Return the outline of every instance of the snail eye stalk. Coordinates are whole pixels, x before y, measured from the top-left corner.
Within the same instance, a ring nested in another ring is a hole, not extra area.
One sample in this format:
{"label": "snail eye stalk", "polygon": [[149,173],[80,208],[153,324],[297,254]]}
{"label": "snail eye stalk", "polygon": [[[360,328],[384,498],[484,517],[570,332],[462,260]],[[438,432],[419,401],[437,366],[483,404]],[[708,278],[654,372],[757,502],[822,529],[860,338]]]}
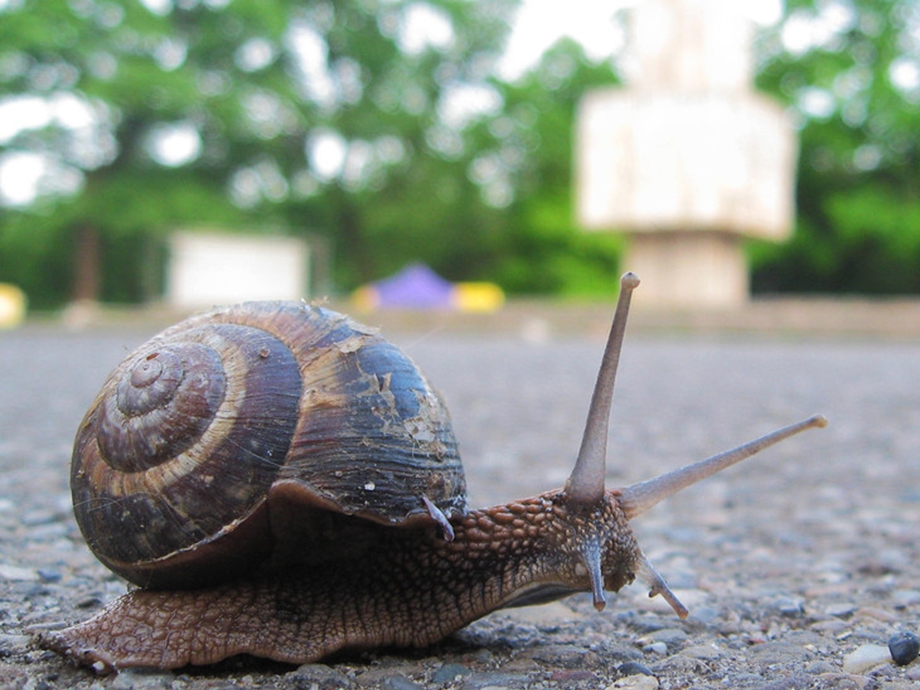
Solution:
{"label": "snail eye stalk", "polygon": [[639,284],[639,279],[634,273],[626,273],[620,278],[621,287],[615,314],[592,397],[580,448],[574,468],[566,484],[565,490],[570,505],[587,509],[597,504],[604,496],[608,430],[610,413],[617,371],[625,333],[632,292]]}

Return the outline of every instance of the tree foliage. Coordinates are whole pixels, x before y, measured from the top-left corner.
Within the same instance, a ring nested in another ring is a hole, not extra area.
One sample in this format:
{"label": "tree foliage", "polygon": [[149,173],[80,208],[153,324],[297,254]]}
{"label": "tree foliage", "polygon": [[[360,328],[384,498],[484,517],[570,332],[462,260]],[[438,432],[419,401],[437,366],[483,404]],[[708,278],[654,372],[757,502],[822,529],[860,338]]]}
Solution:
{"label": "tree foliage", "polygon": [[545,53],[534,68],[513,84],[498,84],[505,107],[501,117],[480,125],[497,135],[497,148],[483,146],[479,158],[483,165],[498,172],[489,187],[493,194],[507,195],[509,201],[505,217],[498,262],[492,276],[508,289],[519,292],[575,295],[594,294],[615,294],[618,283],[619,238],[608,234],[585,233],[577,226],[573,206],[573,154],[576,118],[579,101],[588,90],[617,83],[618,79],[608,63],[592,64],[579,45],[570,39],[562,39]]}
{"label": "tree foliage", "polygon": [[346,285],[375,276],[400,250],[449,246],[456,236],[477,232],[483,205],[468,203],[477,190],[462,166],[473,155],[448,120],[465,94],[487,99],[493,91],[486,81],[507,30],[511,2],[378,2],[371,0],[301,3],[284,0],[159,0],[25,0],[0,6],[0,93],[7,108],[33,106],[40,119],[2,142],[2,157],[39,156],[46,172],[38,181],[40,198],[26,209],[6,209],[2,218],[4,273],[29,285],[31,294],[49,292],[7,258],[22,250],[41,257],[45,237],[69,253],[81,227],[93,226],[109,249],[121,239],[146,237],[181,226],[214,225],[269,231],[279,227],[330,234]]}
{"label": "tree foliage", "polygon": [[758,86],[787,103],[800,120],[800,162],[797,180],[798,223],[793,241],[783,246],[760,246],[755,249],[755,288],[767,290],[881,293],[920,292],[920,136],[920,6],[908,0],[824,0],[819,3],[789,0],[783,21],[762,36]]}
{"label": "tree foliage", "polygon": [[[101,283],[91,287],[102,299],[136,301],[156,296],[163,236],[175,228],[205,226],[323,237],[334,258],[335,286],[342,291],[421,259],[450,279],[492,279],[511,291],[574,294],[613,292],[619,243],[608,235],[582,233],[573,214],[572,144],[577,103],[587,89],[618,82],[613,63],[594,64],[572,40],[560,40],[529,73],[509,83],[495,74],[516,0],[328,0],[306,3],[289,0],[0,0],[0,192],[17,187],[5,171],[32,170],[36,199],[0,198],[0,279],[18,282],[38,306],[57,305],[73,297],[80,261],[94,237],[102,253]],[[755,290],[920,292],[920,11],[912,0],[787,0],[782,21],[762,32],[758,46],[758,87],[782,100],[799,120],[798,226],[790,243],[753,245]]]}

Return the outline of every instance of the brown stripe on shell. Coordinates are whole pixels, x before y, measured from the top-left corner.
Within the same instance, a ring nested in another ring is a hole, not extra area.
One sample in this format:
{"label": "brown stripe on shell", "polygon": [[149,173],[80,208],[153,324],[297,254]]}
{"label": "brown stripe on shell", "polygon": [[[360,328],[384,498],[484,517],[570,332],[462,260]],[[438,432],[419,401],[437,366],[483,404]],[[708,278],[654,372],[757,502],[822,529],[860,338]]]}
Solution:
{"label": "brown stripe on shell", "polygon": [[[242,304],[193,317],[164,330],[128,359],[136,364],[158,351],[164,366],[182,342],[219,351],[223,362],[245,360],[247,367],[267,373],[266,395],[279,393],[282,401],[266,404],[261,383],[240,386],[228,372],[210,441],[201,446],[175,442],[175,428],[166,434],[179,457],[164,461],[158,456],[164,442],[154,438],[147,453],[159,463],[153,470],[119,475],[101,460],[95,438],[105,395],[115,395],[128,363],[121,366],[88,413],[75,447],[72,486],[78,521],[96,555],[116,572],[144,586],[171,586],[182,577],[198,583],[208,579],[207,569],[225,571],[227,561],[240,563],[256,559],[245,547],[232,557],[232,544],[244,530],[257,535],[246,542],[262,552],[274,548],[268,510],[262,510],[266,489],[288,450],[288,465],[278,478],[298,482],[303,496],[316,496],[311,504],[389,524],[407,522],[414,526],[430,520],[422,496],[428,497],[445,515],[465,514],[465,481],[448,415],[441,400],[405,354],[365,327],[340,314],[298,302]],[[135,399],[122,400],[120,414],[127,419],[159,408],[164,392],[154,388]],[[140,389],[158,384],[168,391],[175,375],[159,381],[155,365],[127,375]],[[293,363],[294,374],[272,375],[265,361]],[[254,463],[238,462],[216,469],[239,446]],[[202,568],[193,573],[192,551],[206,554]],[[244,334],[249,342],[236,352],[229,341]],[[207,494],[204,514],[197,514],[199,490]],[[122,468],[132,468],[138,457],[120,461]],[[247,516],[254,515],[259,528],[249,526]],[[271,509],[272,520],[284,511]]]}
{"label": "brown stripe on shell", "polygon": [[213,348],[187,340],[177,346],[166,345],[138,352],[118,369],[99,400],[102,406],[97,435],[101,454],[107,464],[122,472],[131,473],[142,472],[155,465],[167,461],[191,446],[206,430],[216,409],[225,395],[226,381],[222,372],[220,354]]}
{"label": "brown stripe on shell", "polygon": [[248,303],[197,317],[199,321],[231,321],[243,324],[258,324],[288,344],[299,364],[304,383],[302,411],[289,458],[281,478],[301,481],[309,492],[315,493],[319,504],[337,506],[341,511],[388,524],[402,522],[426,512],[421,496],[425,495],[448,517],[466,513],[466,485],[457,445],[446,406],[407,354],[378,335],[378,331],[337,312],[303,303],[280,302],[276,303]]}
{"label": "brown stripe on shell", "polygon": [[[200,544],[226,538],[248,514],[259,508],[287,452],[295,425],[301,386],[299,370],[290,350],[273,335],[257,329],[221,323],[211,328],[195,328],[172,336],[171,352],[180,352],[187,344],[193,352],[203,347],[217,354],[226,379],[224,398],[212,412],[212,428],[192,445],[180,441],[187,449],[171,460],[162,460],[148,471],[121,473],[117,468],[131,463],[106,464],[95,443],[78,441],[77,452],[84,456],[84,465],[74,471],[72,485],[79,523],[98,556],[117,572],[137,581],[136,571],[144,572],[144,584],[149,584],[149,563],[162,561]],[[91,411],[85,433],[118,431],[112,424],[96,424],[100,411]],[[260,550],[270,545],[270,534],[253,541]],[[204,377],[207,373],[193,366],[188,368],[185,376]],[[149,345],[154,352],[164,344],[160,337]]]}
{"label": "brown stripe on shell", "polygon": [[338,342],[341,347],[326,348],[307,369],[302,367],[304,379],[304,410],[322,410],[321,414],[302,414],[292,447],[290,459],[281,476],[285,479],[306,478],[317,495],[338,505],[342,511],[386,523],[402,522],[407,516],[427,511],[420,496],[426,496],[448,516],[465,513],[465,481],[446,407],[411,361],[399,349],[378,337],[362,335]]}

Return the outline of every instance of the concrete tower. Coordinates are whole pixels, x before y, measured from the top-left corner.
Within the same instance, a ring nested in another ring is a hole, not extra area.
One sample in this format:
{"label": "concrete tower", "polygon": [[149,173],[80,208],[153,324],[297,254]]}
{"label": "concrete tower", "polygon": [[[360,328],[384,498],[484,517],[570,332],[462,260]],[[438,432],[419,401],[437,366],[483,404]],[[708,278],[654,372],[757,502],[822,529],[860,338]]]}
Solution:
{"label": "concrete tower", "polygon": [[790,235],[794,217],[794,175],[798,145],[791,122],[779,105],[752,90],[752,23],[737,0],[640,0],[630,12],[627,87],[589,91],[581,103],[576,136],[577,210],[580,223],[589,230],[622,231],[629,237],[623,266],[644,278],[636,299],[665,307],[733,307],[748,300],[748,272],[742,245],[744,236],[781,240]]}

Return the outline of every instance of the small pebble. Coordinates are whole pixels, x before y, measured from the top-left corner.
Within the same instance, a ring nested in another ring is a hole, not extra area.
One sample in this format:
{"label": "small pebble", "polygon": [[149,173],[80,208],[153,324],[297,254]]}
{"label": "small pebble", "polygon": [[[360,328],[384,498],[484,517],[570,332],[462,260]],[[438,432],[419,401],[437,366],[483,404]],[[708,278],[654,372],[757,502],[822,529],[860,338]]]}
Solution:
{"label": "small pebble", "polygon": [[40,568],[36,571],[41,581],[48,583],[59,582],[62,578],[62,574],[58,571],[46,568]]}
{"label": "small pebble", "polygon": [[902,666],[909,664],[917,658],[920,653],[920,639],[914,634],[908,631],[903,631],[897,633],[890,638],[888,642],[888,648],[892,658],[897,665]]}
{"label": "small pebble", "polygon": [[655,642],[644,646],[643,651],[659,655],[663,655],[667,654],[668,649],[667,645],[663,642]]}
{"label": "small pebble", "polygon": [[589,658],[595,654],[581,646],[572,644],[550,644],[534,649],[530,656],[536,661],[551,665],[555,667],[570,668],[581,668],[590,663]]}
{"label": "small pebble", "polygon": [[93,608],[99,606],[103,603],[103,599],[100,595],[92,594],[78,600],[74,604],[76,608],[81,609]]}
{"label": "small pebble", "polygon": [[847,617],[852,615],[857,610],[857,606],[855,604],[847,602],[843,602],[839,603],[835,603],[828,606],[825,611],[828,615],[836,617]]}
{"label": "small pebble", "polygon": [[671,647],[680,645],[688,639],[687,634],[682,630],[674,628],[665,628],[650,635],[650,639],[654,642],[662,642]]}
{"label": "small pebble", "polygon": [[653,672],[645,665],[634,661],[628,661],[620,665],[617,669],[619,673],[625,676],[638,675],[652,676]]}
{"label": "small pebble", "polygon": [[0,657],[6,657],[18,652],[26,650],[31,639],[29,635],[9,634],[0,634]]}
{"label": "small pebble", "polygon": [[803,604],[801,600],[796,599],[789,597],[778,597],[772,604],[772,608],[785,617],[796,617],[802,615],[803,611]]}
{"label": "small pebble", "polygon": [[641,675],[631,675],[617,680],[612,685],[608,686],[607,690],[615,690],[628,688],[634,690],[657,690],[659,687],[659,682],[657,678],[653,676]]}
{"label": "small pebble", "polygon": [[489,688],[513,688],[526,687],[531,682],[531,678],[527,674],[522,674],[498,672],[484,672],[480,673],[474,673],[464,678],[460,686],[464,690],[485,690]]}
{"label": "small pebble", "polygon": [[806,673],[817,675],[833,673],[837,671],[837,668],[831,662],[822,659],[808,664],[805,668]]}
{"label": "small pebble", "polygon": [[666,627],[665,623],[660,616],[656,615],[647,614],[634,617],[629,620],[629,626],[641,634],[653,633]]}
{"label": "small pebble", "polygon": [[550,680],[556,683],[568,684],[586,681],[592,681],[596,680],[596,676],[592,671],[586,670],[559,670],[554,672],[550,676]]}
{"label": "small pebble", "polygon": [[313,690],[344,690],[352,686],[351,678],[334,668],[324,664],[310,663],[301,666],[285,675],[286,683],[295,688],[309,688]]}
{"label": "small pebble", "polygon": [[110,685],[113,690],[158,690],[170,688],[175,676],[167,671],[140,669],[125,669],[116,676]]}
{"label": "small pebble", "polygon": [[720,619],[721,611],[717,607],[711,606],[701,606],[692,610],[690,615],[692,620],[707,625],[711,625]]}
{"label": "small pebble", "polygon": [[[792,690],[788,685],[782,684],[785,680],[781,680],[776,683],[765,686],[763,684],[764,679],[762,674],[741,671],[733,674],[723,679],[723,687],[729,688],[738,687],[745,687],[749,686],[762,688],[765,687],[771,690]],[[800,687],[808,687],[804,685]]]}
{"label": "small pebble", "polygon": [[859,674],[886,663],[891,660],[891,655],[887,647],[875,644],[864,644],[845,656],[843,662],[843,672]]}
{"label": "small pebble", "polygon": [[464,665],[453,663],[445,663],[432,674],[432,681],[437,684],[452,682],[463,676],[470,675],[471,670]]}
{"label": "small pebble", "polygon": [[886,610],[875,607],[865,606],[858,609],[854,614],[855,618],[860,619],[870,619],[880,621],[884,623],[897,623],[899,619],[897,615]]}
{"label": "small pebble", "polygon": [[892,598],[897,606],[904,607],[914,605],[920,603],[920,590],[912,589],[905,589],[901,590],[897,590],[892,593]]}
{"label": "small pebble", "polygon": [[0,579],[15,581],[35,581],[39,579],[39,575],[34,569],[21,567],[7,564],[0,564]]}
{"label": "small pebble", "polygon": [[421,690],[422,686],[414,682],[402,675],[397,673],[384,679],[380,686],[386,690]]}
{"label": "small pebble", "polygon": [[57,513],[41,510],[37,510],[23,514],[20,519],[21,523],[26,526],[35,526],[48,524],[57,521],[59,516]]}
{"label": "small pebble", "polygon": [[681,654],[688,657],[699,659],[715,659],[721,656],[720,650],[713,645],[696,645],[686,648],[680,652]]}
{"label": "small pebble", "polygon": [[811,625],[809,629],[815,632],[825,634],[836,637],[840,635],[846,635],[851,633],[852,628],[846,621],[839,618],[829,618],[829,619],[817,622]]}

